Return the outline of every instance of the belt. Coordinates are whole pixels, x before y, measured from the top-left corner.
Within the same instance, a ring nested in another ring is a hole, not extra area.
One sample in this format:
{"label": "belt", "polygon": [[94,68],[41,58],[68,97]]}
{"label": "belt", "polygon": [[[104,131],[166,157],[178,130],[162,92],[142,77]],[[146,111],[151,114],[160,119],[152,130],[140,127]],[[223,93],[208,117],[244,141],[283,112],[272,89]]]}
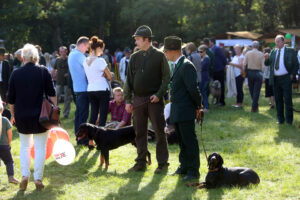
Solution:
{"label": "belt", "polygon": [[274,77],[282,77],[288,75],[290,74],[288,74],[276,75],[274,73]]}
{"label": "belt", "polygon": [[261,70],[249,69],[248,70],[248,71],[259,72],[261,72]]}

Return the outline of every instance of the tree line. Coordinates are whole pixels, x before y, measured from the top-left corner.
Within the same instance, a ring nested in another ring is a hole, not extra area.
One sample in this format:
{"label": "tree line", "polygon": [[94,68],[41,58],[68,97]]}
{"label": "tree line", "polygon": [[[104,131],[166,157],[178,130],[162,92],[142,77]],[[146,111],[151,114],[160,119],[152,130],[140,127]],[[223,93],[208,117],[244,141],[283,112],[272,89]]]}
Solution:
{"label": "tree line", "polygon": [[51,52],[59,46],[75,43],[77,38],[82,35],[89,36],[96,35],[105,41],[106,47],[113,50],[117,48],[123,48],[127,46],[134,47],[134,42],[131,37],[134,32],[139,25],[146,24],[151,27],[155,36],[155,40],[162,42],[164,37],[168,35],[176,35],[182,37],[185,42],[190,41],[198,42],[204,37],[211,37],[222,34],[228,31],[238,31],[245,30],[266,33],[271,32],[279,28],[289,28],[300,27],[300,2],[293,0],[75,0],[0,0],[0,39],[5,40],[5,45],[8,50],[14,51],[21,47],[24,43],[29,42],[41,45],[44,51]]}

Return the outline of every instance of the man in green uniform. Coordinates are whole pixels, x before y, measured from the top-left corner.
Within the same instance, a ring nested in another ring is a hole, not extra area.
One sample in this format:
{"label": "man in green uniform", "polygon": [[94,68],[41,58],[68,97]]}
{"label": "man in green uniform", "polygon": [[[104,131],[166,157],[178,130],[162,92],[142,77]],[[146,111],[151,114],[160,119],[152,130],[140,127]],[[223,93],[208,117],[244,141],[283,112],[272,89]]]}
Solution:
{"label": "man in green uniform", "polygon": [[[269,84],[273,85],[277,112],[278,124],[283,124],[286,119],[286,124],[292,124],[293,120],[292,99],[292,81],[295,77],[299,66],[296,53],[292,48],[285,47],[284,36],[282,35],[277,35],[275,39],[276,48],[271,51],[270,56],[267,52],[265,55],[265,65],[270,66],[270,75]],[[285,118],[284,115],[284,104],[285,106]]]}
{"label": "man in green uniform", "polygon": [[63,114],[65,118],[69,118],[68,117],[70,111],[71,97],[71,91],[69,87],[67,82],[69,74],[68,71],[69,71],[68,62],[67,49],[65,46],[61,46],[59,49],[59,51],[60,57],[57,58],[54,64],[54,69],[58,71],[56,71],[57,77],[56,86],[57,98],[57,102],[59,102],[61,98],[62,93],[64,93],[64,105]]}
{"label": "man in green uniform", "polygon": [[175,69],[171,79],[171,98],[172,106],[171,104],[170,122],[174,123],[177,136],[178,136],[180,149],[179,158],[180,165],[174,174],[181,174],[185,175],[183,180],[186,181],[196,178],[200,176],[199,170],[200,166],[199,149],[197,137],[195,133],[195,119],[201,105],[201,98],[199,89],[197,85],[197,75],[195,66],[187,59],[182,55],[181,48],[181,44],[182,42],[180,38],[175,36],[169,36],[164,39],[164,51],[168,60],[175,62]]}
{"label": "man in green uniform", "polygon": [[165,54],[152,46],[152,37],[153,37],[151,29],[147,26],[143,25],[137,29],[133,36],[137,46],[140,50],[132,54],[128,66],[126,81],[124,88],[124,92],[126,103],[126,111],[129,113],[133,113],[134,126],[136,134],[137,153],[136,164],[128,171],[140,171],[146,169],[146,156],[148,151],[147,146],[147,130],[148,118],[150,118],[156,137],[156,156],[158,163],[158,168],[154,171],[157,173],[167,171],[169,165],[168,160],[169,155],[166,137],[164,130],[165,125],[164,114],[164,106],[163,97],[166,93],[170,78],[169,66]]}

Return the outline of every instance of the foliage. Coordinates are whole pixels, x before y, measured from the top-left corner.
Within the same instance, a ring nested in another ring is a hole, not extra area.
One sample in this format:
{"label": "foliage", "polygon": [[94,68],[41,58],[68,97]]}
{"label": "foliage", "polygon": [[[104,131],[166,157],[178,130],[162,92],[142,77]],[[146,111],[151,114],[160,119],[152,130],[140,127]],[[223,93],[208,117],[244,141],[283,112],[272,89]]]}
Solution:
{"label": "foliage", "polygon": [[0,0],[1,5],[0,12],[0,38],[6,40],[6,46],[9,50],[13,51],[19,48],[26,42],[39,43],[44,49],[44,51],[52,51],[61,45],[68,45],[75,42],[78,37],[82,35],[90,36],[97,35],[104,39],[106,46],[110,49],[123,48],[126,46],[134,47],[134,43],[131,36],[139,25],[146,24],[150,25],[155,35],[155,40],[162,42],[164,37],[168,35],[177,35],[183,37],[185,42],[190,41],[199,42],[203,37],[207,37],[224,34],[227,31],[234,31],[245,30],[263,32],[270,32],[278,28],[283,27],[287,28],[300,26],[300,13],[298,12],[300,8],[300,4],[293,0],[287,0],[283,1],[275,0],[167,0],[82,0],[75,1],[71,0]]}

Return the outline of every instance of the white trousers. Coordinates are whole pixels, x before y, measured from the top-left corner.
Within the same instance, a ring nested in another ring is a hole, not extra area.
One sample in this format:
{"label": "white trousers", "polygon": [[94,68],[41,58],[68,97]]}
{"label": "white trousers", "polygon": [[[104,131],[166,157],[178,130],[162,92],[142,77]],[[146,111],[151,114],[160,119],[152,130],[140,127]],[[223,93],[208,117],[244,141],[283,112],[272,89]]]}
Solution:
{"label": "white trousers", "polygon": [[46,147],[48,135],[48,131],[44,133],[34,134],[25,134],[19,133],[21,146],[20,149],[20,160],[21,172],[22,176],[27,177],[31,176],[30,175],[30,166],[31,158],[30,153],[31,147],[33,143],[33,137],[34,139],[35,156],[34,163],[34,180],[42,180],[43,176],[45,160],[46,152]]}

